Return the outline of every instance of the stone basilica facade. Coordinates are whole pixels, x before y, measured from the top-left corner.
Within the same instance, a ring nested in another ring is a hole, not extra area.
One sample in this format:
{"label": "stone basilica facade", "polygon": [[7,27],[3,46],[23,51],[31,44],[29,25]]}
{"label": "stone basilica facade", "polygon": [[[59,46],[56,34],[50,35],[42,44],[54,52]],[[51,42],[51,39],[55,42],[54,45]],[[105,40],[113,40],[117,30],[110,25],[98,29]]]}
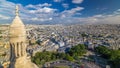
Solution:
{"label": "stone basilica facade", "polygon": [[27,58],[26,47],[27,47],[26,42],[26,33],[25,26],[19,16],[19,8],[20,7],[16,6],[16,15],[12,23],[9,28],[11,29],[9,29],[9,33],[10,37],[9,35],[10,49],[10,63],[9,68],[38,68],[34,63],[33,64],[28,56]]}

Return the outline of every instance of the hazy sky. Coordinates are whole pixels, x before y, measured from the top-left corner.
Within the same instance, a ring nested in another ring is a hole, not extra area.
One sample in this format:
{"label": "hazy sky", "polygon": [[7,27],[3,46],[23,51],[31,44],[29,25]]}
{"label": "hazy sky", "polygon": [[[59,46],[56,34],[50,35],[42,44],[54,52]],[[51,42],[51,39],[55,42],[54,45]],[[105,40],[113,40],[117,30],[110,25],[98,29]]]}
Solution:
{"label": "hazy sky", "polygon": [[106,23],[115,23],[120,24],[120,0],[0,0],[0,23],[11,23],[13,18],[14,18],[15,14],[15,5],[18,4],[20,8],[20,16],[24,23],[30,23],[35,24],[33,23],[42,24],[67,24],[72,23],[72,24],[76,23],[85,24],[92,24],[97,23],[101,24]]}

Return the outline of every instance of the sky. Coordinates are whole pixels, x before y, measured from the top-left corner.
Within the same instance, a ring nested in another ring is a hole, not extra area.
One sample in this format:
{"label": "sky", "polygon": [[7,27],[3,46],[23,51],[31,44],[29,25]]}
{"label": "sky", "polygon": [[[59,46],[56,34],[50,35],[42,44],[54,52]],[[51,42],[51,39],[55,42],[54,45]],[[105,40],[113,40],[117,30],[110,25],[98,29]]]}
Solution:
{"label": "sky", "polygon": [[120,24],[120,0],[0,0],[0,24],[2,24],[11,23],[15,16],[15,5],[19,5],[19,14],[21,18],[25,24]]}

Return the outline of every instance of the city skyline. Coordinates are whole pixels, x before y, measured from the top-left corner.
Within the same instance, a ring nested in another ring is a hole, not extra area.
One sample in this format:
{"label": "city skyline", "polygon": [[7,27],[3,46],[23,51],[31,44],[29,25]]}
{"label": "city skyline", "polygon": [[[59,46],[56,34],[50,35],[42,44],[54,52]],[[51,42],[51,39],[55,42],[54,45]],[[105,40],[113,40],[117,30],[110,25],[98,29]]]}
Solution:
{"label": "city skyline", "polygon": [[[0,0],[0,68],[55,68],[89,68],[120,68],[120,16],[119,1],[117,0],[90,0],[37,0],[26,0],[28,1],[22,0]],[[82,24],[87,24],[85,25],[80,25]],[[69,24],[71,25],[66,25]]]}
{"label": "city skyline", "polygon": [[18,4],[20,8],[20,15],[22,19],[25,23],[26,24],[107,24],[105,23],[109,24],[113,23],[114,24],[120,24],[119,20],[120,16],[120,9],[119,0],[110,0],[112,1],[106,0],[91,0],[93,1],[87,0],[36,0],[30,0],[26,1],[22,0],[1,0],[0,3],[0,24],[4,24],[9,23],[11,22],[15,15],[14,14],[15,12],[13,11],[15,7],[16,4]]}

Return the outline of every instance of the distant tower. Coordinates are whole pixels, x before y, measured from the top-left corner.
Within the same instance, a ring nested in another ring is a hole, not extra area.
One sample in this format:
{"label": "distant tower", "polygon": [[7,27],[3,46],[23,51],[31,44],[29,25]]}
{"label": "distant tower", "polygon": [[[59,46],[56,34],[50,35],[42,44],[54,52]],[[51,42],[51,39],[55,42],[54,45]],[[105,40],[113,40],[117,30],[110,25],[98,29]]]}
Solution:
{"label": "distant tower", "polygon": [[8,67],[13,68],[39,68],[34,64],[33,64],[27,56],[26,49],[26,45],[27,47],[26,42],[26,33],[25,26],[21,20],[19,16],[19,8],[17,4],[16,8],[16,12],[14,13],[16,13],[16,17],[15,18],[10,26],[9,34],[10,36],[9,35],[10,49],[10,66]]}

